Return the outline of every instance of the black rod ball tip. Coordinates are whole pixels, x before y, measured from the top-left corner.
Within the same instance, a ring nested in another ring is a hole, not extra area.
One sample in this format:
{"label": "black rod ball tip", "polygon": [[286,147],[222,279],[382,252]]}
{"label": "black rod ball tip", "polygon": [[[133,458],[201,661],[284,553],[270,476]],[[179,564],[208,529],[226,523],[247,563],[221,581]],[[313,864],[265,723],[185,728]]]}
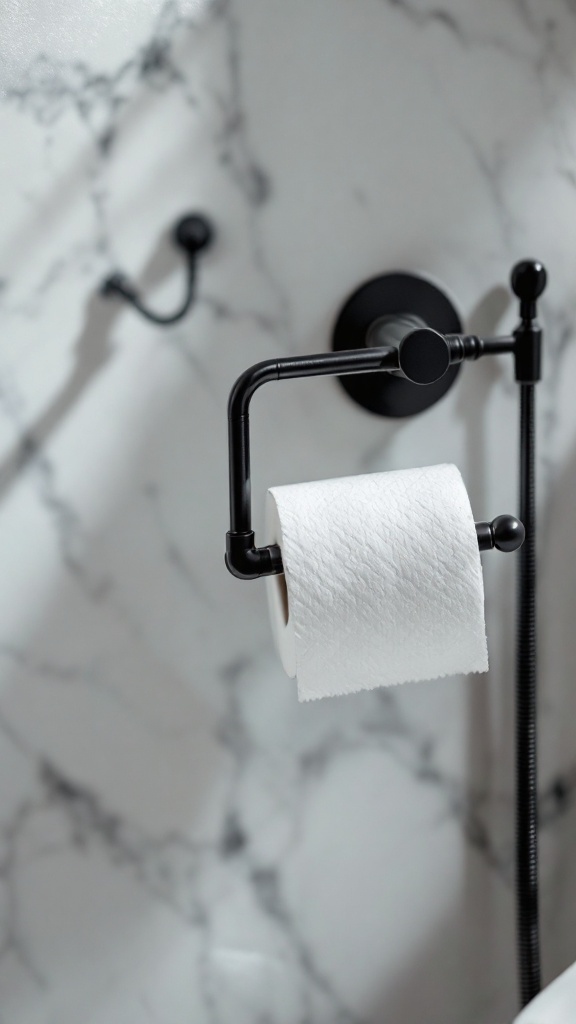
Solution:
{"label": "black rod ball tip", "polygon": [[525,260],[516,264],[511,273],[511,286],[515,295],[523,301],[534,302],[544,291],[547,281],[547,272],[542,263],[536,260]]}
{"label": "black rod ball tip", "polygon": [[495,518],[492,522],[492,529],[494,540],[494,546],[499,550],[505,552],[510,552],[519,549],[525,540],[525,528],[521,521],[515,517],[510,515],[502,515]]}
{"label": "black rod ball tip", "polygon": [[214,238],[214,230],[212,224],[203,214],[190,214],[183,217],[177,224],[174,230],[174,239],[176,244],[190,253],[194,254],[208,247]]}

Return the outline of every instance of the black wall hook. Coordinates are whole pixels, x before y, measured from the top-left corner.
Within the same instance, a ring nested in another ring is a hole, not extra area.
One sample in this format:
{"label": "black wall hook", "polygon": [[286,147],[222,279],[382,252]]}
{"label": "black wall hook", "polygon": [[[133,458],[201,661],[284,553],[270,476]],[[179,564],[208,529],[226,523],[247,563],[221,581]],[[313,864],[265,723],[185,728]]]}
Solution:
{"label": "black wall hook", "polygon": [[187,264],[187,284],[185,297],[183,303],[175,313],[168,315],[158,314],[146,307],[140,299],[137,289],[122,272],[116,272],[103,282],[100,293],[105,297],[120,296],[130,303],[147,319],[157,324],[168,325],[175,323],[184,317],[193,304],[194,299],[197,259],[199,253],[210,246],[214,236],[213,224],[202,214],[188,214],[180,219],[173,231],[173,242],[185,252]]}

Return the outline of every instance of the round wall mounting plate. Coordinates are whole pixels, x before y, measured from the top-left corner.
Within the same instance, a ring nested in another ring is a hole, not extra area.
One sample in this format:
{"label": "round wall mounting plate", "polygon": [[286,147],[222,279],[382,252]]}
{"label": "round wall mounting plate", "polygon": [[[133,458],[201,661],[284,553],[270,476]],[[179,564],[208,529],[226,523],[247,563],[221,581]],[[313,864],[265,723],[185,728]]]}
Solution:
{"label": "round wall mounting plate", "polygon": [[[433,282],[416,274],[397,272],[378,276],[362,285],[349,297],[338,314],[332,337],[332,350],[337,351],[365,348],[368,329],[377,319],[396,314],[410,314],[419,317],[429,327],[443,334],[455,334],[463,332],[459,315],[449,297]],[[443,397],[453,384],[460,370],[460,364],[450,365],[443,377],[431,384],[420,385],[388,372],[365,373],[339,377],[339,381],[353,400],[370,412],[391,417],[404,417],[424,411]]]}

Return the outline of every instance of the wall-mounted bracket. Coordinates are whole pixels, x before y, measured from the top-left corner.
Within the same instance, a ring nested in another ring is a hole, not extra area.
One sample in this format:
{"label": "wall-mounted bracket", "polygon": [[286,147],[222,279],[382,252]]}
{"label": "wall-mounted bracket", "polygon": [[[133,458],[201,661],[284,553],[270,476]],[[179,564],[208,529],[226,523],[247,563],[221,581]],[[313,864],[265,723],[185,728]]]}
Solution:
{"label": "wall-mounted bracket", "polygon": [[404,347],[406,360],[409,347],[412,353],[410,364],[413,378],[397,373],[376,376],[367,374],[342,377],[340,383],[354,401],[370,412],[390,417],[404,417],[424,411],[445,395],[455,382],[460,369],[459,364],[449,362],[442,336],[462,333],[462,322],[453,302],[440,287],[428,279],[415,274],[396,272],[375,277],[356,289],[345,302],[337,316],[332,337],[333,351],[347,351],[391,344]]}

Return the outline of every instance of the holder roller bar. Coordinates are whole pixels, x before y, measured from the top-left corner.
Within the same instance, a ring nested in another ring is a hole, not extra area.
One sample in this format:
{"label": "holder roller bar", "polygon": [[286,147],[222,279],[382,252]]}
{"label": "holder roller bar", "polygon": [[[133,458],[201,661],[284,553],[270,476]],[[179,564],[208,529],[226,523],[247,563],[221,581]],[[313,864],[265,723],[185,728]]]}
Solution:
{"label": "holder roller bar", "polygon": [[[237,380],[230,395],[228,410],[229,431],[230,529],[227,535],[226,565],[231,573],[238,578],[248,580],[284,572],[278,545],[256,547],[251,520],[249,407],[252,396],[259,387],[270,381],[315,376],[335,376],[384,372],[398,374],[415,384],[426,385],[439,380],[450,366],[466,360],[474,360],[484,355],[513,351],[514,338],[482,339],[475,336],[443,335],[424,326],[418,326],[408,331],[398,345],[376,345],[361,349],[263,361],[247,369]],[[491,523],[477,523],[476,528],[480,550],[498,549],[504,551],[517,550],[524,540],[523,524],[513,516],[500,516]]]}

